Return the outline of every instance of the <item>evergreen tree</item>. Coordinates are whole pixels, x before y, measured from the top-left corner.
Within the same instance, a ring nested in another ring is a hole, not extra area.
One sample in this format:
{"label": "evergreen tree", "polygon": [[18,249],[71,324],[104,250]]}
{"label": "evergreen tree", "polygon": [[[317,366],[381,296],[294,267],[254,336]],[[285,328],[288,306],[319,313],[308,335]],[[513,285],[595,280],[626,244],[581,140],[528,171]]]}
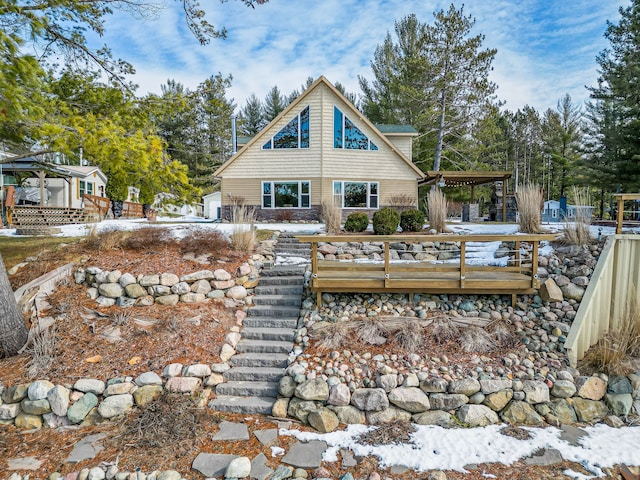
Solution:
{"label": "evergreen tree", "polygon": [[591,139],[598,138],[601,144],[599,148],[594,148],[591,153],[592,162],[590,166],[596,175],[601,175],[602,187],[613,177],[621,190],[627,192],[639,191],[640,185],[640,0],[632,0],[631,6],[619,8],[621,18],[619,24],[609,23],[605,35],[610,43],[610,48],[603,50],[596,59],[600,67],[600,76],[597,87],[591,89],[592,102],[589,106],[589,117],[593,134],[594,127],[597,131],[597,137],[591,135]]}
{"label": "evergreen tree", "polygon": [[239,120],[239,130],[243,135],[250,136],[256,135],[267,124],[263,116],[263,108],[262,104],[255,94],[252,93],[246,102],[240,113]]}
{"label": "evergreen tree", "polygon": [[415,145],[414,156],[422,157],[417,162],[424,169],[440,170],[443,157],[448,161],[448,166],[463,166],[468,159],[459,157],[460,150],[456,148],[470,132],[475,122],[484,116],[494,101],[496,85],[487,79],[496,50],[492,49],[481,50],[484,35],[470,36],[475,20],[470,16],[465,16],[462,7],[458,10],[452,4],[448,11],[440,10],[434,14],[434,24],[423,24],[412,14],[395,23],[396,41],[388,34],[383,44],[378,46],[371,64],[375,80],[370,84],[366,79],[360,78],[360,84],[363,91],[363,111],[376,123],[410,123],[421,133],[419,142]]}
{"label": "evergreen tree", "polygon": [[263,116],[266,121],[270,122],[274,119],[285,109],[288,104],[288,100],[281,93],[277,86],[275,86],[267,93],[263,106]]}

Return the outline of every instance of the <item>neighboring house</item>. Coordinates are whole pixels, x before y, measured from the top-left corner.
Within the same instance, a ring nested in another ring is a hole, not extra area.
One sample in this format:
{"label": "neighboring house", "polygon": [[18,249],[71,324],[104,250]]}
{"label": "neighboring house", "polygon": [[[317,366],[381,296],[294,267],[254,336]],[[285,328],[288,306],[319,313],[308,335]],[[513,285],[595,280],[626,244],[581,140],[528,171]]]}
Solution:
{"label": "neighboring house", "polygon": [[203,196],[204,217],[211,219],[220,219],[221,213],[221,192],[217,191],[207,195]]}
{"label": "neighboring house", "polygon": [[566,205],[566,212],[563,213],[561,207],[561,202],[554,200],[544,201],[542,216],[542,222],[554,222],[575,221],[579,213],[582,212],[586,218],[591,218],[594,208],[593,206],[584,206]]}
{"label": "neighboring house", "polygon": [[417,182],[424,175],[411,161],[412,139],[418,134],[413,127],[396,125],[376,126],[368,120],[324,77],[320,77],[279,115],[215,172],[215,176],[221,179],[221,209],[223,218],[229,218],[232,205],[240,203],[255,208],[257,219],[319,219],[322,203],[336,205],[342,208],[344,216],[353,211],[362,211],[370,214],[383,207],[391,205],[394,197],[405,196],[417,207],[418,189]]}
{"label": "neighboring house", "polygon": [[[31,158],[24,158],[3,163],[2,168],[5,180],[9,174],[14,179],[19,176],[24,178],[25,173],[30,175],[21,184],[16,186],[16,203],[43,205],[51,207],[82,208],[82,194],[104,197],[107,178],[98,166],[80,166],[38,162]],[[41,201],[41,191],[44,195],[44,202]]]}

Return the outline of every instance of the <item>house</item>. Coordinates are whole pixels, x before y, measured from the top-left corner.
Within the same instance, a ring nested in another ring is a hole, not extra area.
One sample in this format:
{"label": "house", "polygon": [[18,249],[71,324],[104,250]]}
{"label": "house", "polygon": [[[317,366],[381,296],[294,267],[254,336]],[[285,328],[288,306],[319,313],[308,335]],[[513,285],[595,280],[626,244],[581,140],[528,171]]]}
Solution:
{"label": "house", "polygon": [[544,201],[542,216],[542,222],[554,222],[575,221],[580,214],[585,218],[590,219],[593,213],[594,207],[592,206],[578,206],[566,204],[566,211],[563,212],[563,209],[560,201],[552,200]]}
{"label": "house", "polygon": [[221,211],[221,192],[217,191],[219,192],[214,192],[207,195],[203,196],[204,217],[211,219],[220,219]]}
{"label": "house", "polygon": [[286,109],[217,170],[214,175],[221,180],[221,212],[223,218],[230,218],[231,207],[237,203],[255,208],[256,218],[260,220],[310,220],[319,218],[322,204],[337,205],[343,209],[343,216],[358,210],[370,214],[383,207],[392,205],[395,197],[408,198],[417,207],[418,195],[417,181],[424,175],[411,161],[412,139],[418,134],[413,127],[398,125],[375,126],[324,77],[320,77],[289,105]]}
{"label": "house", "polygon": [[23,158],[5,161],[2,166],[3,176],[3,187],[12,184],[16,187],[16,204],[26,204],[79,209],[83,207],[83,194],[104,197],[107,182],[107,178],[98,166],[78,165],[67,165],[37,161],[32,157]]}

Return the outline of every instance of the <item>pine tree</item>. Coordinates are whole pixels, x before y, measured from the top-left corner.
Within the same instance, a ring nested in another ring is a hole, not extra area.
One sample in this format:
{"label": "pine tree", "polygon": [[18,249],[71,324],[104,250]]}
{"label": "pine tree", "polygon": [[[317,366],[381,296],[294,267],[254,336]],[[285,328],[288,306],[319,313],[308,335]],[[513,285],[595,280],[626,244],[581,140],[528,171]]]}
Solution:
{"label": "pine tree", "polygon": [[267,93],[263,106],[263,116],[266,121],[269,122],[276,118],[286,107],[288,104],[288,100],[281,93],[277,86],[275,86]]}

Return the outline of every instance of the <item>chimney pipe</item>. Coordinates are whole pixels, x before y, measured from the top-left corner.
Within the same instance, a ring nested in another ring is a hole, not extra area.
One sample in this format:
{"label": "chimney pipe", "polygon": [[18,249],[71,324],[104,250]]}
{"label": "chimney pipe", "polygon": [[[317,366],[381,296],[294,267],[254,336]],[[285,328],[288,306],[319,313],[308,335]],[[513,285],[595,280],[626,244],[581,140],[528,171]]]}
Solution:
{"label": "chimney pipe", "polygon": [[237,152],[237,134],[236,119],[235,115],[232,115],[231,119],[232,129],[232,155],[235,155]]}

